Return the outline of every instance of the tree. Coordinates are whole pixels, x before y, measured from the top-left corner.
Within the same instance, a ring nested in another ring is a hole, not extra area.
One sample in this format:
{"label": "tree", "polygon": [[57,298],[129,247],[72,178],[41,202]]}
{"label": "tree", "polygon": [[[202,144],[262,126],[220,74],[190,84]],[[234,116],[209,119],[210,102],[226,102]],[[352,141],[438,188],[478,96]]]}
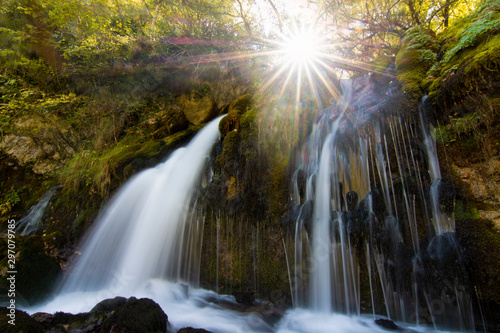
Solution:
{"label": "tree", "polygon": [[410,28],[417,26],[439,31],[447,27],[451,21],[464,16],[476,6],[477,0],[349,0],[345,1],[331,0],[325,0],[321,6],[324,18],[330,28],[329,33],[332,40],[338,41],[338,50],[346,57],[354,56],[360,60],[369,61],[379,54],[394,56],[398,49],[401,39]]}

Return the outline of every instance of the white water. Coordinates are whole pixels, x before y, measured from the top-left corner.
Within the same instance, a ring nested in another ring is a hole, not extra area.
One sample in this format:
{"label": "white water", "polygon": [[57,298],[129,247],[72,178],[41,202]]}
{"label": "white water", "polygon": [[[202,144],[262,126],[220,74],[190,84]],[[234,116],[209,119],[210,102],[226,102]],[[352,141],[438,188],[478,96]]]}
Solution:
{"label": "white water", "polygon": [[[441,180],[441,175],[435,140],[435,129],[430,125],[426,126],[421,115],[421,120],[422,132],[424,136],[424,142],[427,153],[429,165],[429,172],[432,184],[430,192],[431,198],[431,203],[433,218],[433,223],[437,235],[448,232],[455,232],[455,226],[454,219],[448,216],[441,211],[439,200],[439,188]],[[422,102],[425,102],[425,96]]]}
{"label": "white water", "polygon": [[18,223],[17,229],[21,235],[30,235],[35,233],[40,230],[42,226],[41,222],[43,215],[50,200],[57,190],[63,186],[55,186],[48,190],[37,203],[30,208],[27,215],[21,218]]}

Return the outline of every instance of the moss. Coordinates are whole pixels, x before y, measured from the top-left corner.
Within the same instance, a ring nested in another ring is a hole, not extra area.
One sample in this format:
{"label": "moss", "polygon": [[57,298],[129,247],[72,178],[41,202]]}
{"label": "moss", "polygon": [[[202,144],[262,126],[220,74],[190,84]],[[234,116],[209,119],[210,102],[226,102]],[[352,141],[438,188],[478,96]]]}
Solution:
{"label": "moss", "polygon": [[457,21],[451,26],[438,36],[441,44],[440,52],[442,56],[440,60],[428,73],[427,87],[429,92],[429,98],[431,102],[438,105],[445,113],[441,115],[446,117],[450,114],[456,113],[460,114],[472,111],[481,104],[480,95],[494,93],[497,89],[500,66],[500,1],[484,1],[477,9],[468,16]]}
{"label": "moss", "polygon": [[461,200],[457,200],[455,204],[455,208],[454,212],[455,218],[456,221],[467,220],[478,220],[480,217],[477,209],[469,203],[465,203]]}
{"label": "moss", "polygon": [[[242,116],[248,111],[252,104],[252,95],[244,95],[233,101],[229,106],[227,115],[220,121],[219,126],[219,130],[223,138],[228,132],[235,130],[239,130],[241,124]],[[248,118],[245,124],[250,124],[254,119]]]}
{"label": "moss", "polygon": [[[76,154],[67,164],[60,174],[60,179],[68,189],[75,190],[87,187],[92,191],[100,193],[103,196],[107,196],[113,189],[127,178],[121,173],[125,166],[135,160],[140,159],[148,160],[161,158],[165,153],[164,149],[175,149],[177,142],[182,141],[191,136],[199,127],[195,127],[181,132],[176,133],[161,140],[150,140],[146,141],[141,137],[132,135],[126,137],[115,145],[105,150],[95,151],[84,150]],[[118,184],[113,184],[114,177],[119,180]],[[143,165],[142,167],[149,166],[154,165]]]}
{"label": "moss", "polygon": [[418,100],[424,95],[425,89],[423,85],[425,79],[428,71],[435,63],[437,59],[437,43],[436,38],[433,32],[419,27],[409,30],[402,42],[402,46],[396,57],[396,64],[397,78],[402,84],[402,90],[412,100]]}

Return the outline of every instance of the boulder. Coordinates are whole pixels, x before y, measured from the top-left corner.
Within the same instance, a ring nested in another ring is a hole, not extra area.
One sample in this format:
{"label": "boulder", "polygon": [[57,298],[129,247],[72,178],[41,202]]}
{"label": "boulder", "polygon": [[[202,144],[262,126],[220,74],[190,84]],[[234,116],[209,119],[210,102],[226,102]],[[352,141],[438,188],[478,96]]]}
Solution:
{"label": "boulder", "polygon": [[392,320],[380,318],[375,320],[375,324],[384,328],[388,330],[398,330],[400,329]]}
{"label": "boulder", "polygon": [[[145,298],[137,299],[134,296],[128,299],[121,297],[104,300],[96,305],[90,312],[75,314],[60,312],[54,314],[42,313],[34,313],[30,319],[39,325],[42,330],[40,332],[46,331],[55,332],[122,332],[167,332],[168,318],[159,305],[150,299]],[[38,332],[35,330],[27,332]]]}
{"label": "boulder", "polygon": [[167,330],[168,318],[159,305],[150,299],[143,298],[141,299],[137,299],[132,297],[122,304],[122,300],[117,300],[106,305],[101,305],[101,307],[111,306],[113,309],[116,305],[116,309],[110,317],[104,320],[101,330],[107,332],[112,330],[118,332],[166,332]]}

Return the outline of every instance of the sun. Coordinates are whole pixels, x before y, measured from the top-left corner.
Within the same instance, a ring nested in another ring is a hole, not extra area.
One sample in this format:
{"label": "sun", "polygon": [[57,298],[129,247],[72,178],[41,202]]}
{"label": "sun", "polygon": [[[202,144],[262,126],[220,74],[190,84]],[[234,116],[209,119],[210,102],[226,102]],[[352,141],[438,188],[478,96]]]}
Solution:
{"label": "sun", "polygon": [[309,30],[300,32],[284,37],[281,43],[281,51],[284,57],[284,60],[289,62],[293,65],[303,65],[314,62],[316,57],[320,56],[321,46],[319,37],[312,31]]}
{"label": "sun", "polygon": [[328,49],[332,43],[322,36],[317,25],[301,26],[295,24],[285,33],[278,34],[275,39],[269,41],[271,51],[267,54],[274,59],[271,67],[260,88],[261,92],[277,96],[279,100],[286,96],[293,96],[297,105],[307,100],[312,100],[320,107],[326,106],[331,97],[337,97],[339,92],[333,83],[331,78],[335,76],[334,69],[331,65],[331,56]]}

